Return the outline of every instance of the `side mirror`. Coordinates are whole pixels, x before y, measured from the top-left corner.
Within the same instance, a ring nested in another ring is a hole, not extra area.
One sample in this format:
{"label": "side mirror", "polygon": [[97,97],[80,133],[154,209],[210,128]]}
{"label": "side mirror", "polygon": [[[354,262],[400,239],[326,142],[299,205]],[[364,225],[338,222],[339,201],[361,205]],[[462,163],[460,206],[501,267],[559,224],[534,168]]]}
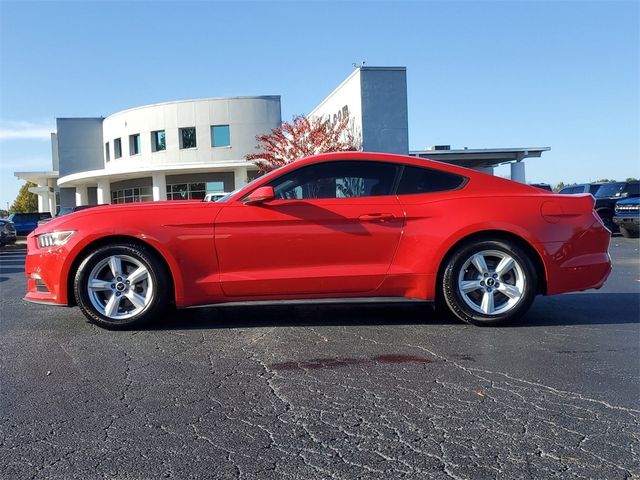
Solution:
{"label": "side mirror", "polygon": [[264,186],[256,189],[245,199],[244,204],[247,205],[258,204],[275,199],[275,194],[272,186]]}

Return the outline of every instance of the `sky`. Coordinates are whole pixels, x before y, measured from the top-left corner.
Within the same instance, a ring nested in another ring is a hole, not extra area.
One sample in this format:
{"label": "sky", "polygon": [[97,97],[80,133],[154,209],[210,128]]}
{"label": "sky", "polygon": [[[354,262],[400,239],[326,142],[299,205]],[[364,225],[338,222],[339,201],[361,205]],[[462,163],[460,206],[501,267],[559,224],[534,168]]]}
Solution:
{"label": "sky", "polygon": [[[0,0],[0,209],[13,201],[21,184],[14,171],[51,170],[50,132],[55,130],[55,117],[105,116],[128,107],[181,99],[241,95],[282,95],[282,120],[309,112],[352,71],[354,62],[369,66],[405,66],[407,70],[410,150],[445,143],[453,148],[552,147],[542,158],[527,159],[527,181],[553,184],[640,177],[639,1],[397,1],[248,2],[96,1],[45,2]],[[502,167],[497,174],[509,174]]]}

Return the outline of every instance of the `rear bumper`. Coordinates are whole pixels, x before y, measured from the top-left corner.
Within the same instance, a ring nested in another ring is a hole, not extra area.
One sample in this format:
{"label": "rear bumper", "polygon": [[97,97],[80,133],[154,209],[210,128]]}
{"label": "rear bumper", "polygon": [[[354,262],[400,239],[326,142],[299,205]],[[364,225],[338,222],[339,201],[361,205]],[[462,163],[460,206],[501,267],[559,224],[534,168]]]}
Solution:
{"label": "rear bumper", "polygon": [[603,286],[612,270],[610,257],[608,251],[610,236],[609,230],[604,227],[601,222],[597,221],[588,229],[566,242],[544,244],[544,261],[547,272],[547,294],[551,295],[555,294],[592,289],[597,289]]}

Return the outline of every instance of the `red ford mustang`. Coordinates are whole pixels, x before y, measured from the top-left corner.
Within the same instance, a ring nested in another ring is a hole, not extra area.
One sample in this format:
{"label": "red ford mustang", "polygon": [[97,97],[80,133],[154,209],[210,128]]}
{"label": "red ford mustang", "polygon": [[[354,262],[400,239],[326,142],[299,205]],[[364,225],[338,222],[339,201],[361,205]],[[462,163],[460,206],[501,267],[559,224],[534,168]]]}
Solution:
{"label": "red ford mustang", "polygon": [[79,306],[90,321],[107,328],[132,327],[157,316],[170,304],[180,307],[232,302],[313,301],[324,299],[436,301],[461,320],[478,325],[500,324],[525,314],[537,294],[554,294],[602,287],[611,269],[608,248],[610,234],[593,210],[594,201],[590,194],[563,196],[468,169],[410,157],[362,152],[350,152],[309,157],[274,171],[216,202],[158,202],[108,206],[77,212],[48,222],[29,235],[26,268],[29,301]]}

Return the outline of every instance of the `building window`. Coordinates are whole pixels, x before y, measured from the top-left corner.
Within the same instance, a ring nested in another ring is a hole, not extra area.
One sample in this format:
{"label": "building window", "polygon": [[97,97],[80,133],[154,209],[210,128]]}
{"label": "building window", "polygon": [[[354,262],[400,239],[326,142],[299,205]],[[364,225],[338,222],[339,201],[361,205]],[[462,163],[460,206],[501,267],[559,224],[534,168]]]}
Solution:
{"label": "building window", "polygon": [[206,185],[206,193],[223,193],[225,192],[224,187],[224,182],[222,181],[214,181],[212,182],[207,182]]}
{"label": "building window", "polygon": [[167,199],[171,200],[203,199],[206,193],[206,184],[202,181],[197,183],[170,184],[166,186]]}
{"label": "building window", "polygon": [[230,146],[230,132],[229,125],[215,125],[211,127],[211,147],[225,147]]}
{"label": "building window", "polygon": [[131,188],[112,191],[111,195],[112,199],[112,203],[128,203],[149,201],[153,201],[152,187],[134,187],[136,188]]}
{"label": "building window", "polygon": [[111,161],[110,160],[110,147],[109,142],[106,142],[105,145],[105,157],[107,162]]}
{"label": "building window", "polygon": [[131,155],[135,155],[140,154],[140,134],[129,135],[129,154]]}
{"label": "building window", "polygon": [[165,130],[160,130],[158,131],[151,131],[151,143],[153,152],[162,151],[166,150]]}
{"label": "building window", "polygon": [[185,128],[180,128],[179,131],[180,148],[185,149],[196,148],[196,127],[187,127]]}
{"label": "building window", "polygon": [[121,158],[122,154],[121,138],[118,138],[114,140],[114,158]]}

